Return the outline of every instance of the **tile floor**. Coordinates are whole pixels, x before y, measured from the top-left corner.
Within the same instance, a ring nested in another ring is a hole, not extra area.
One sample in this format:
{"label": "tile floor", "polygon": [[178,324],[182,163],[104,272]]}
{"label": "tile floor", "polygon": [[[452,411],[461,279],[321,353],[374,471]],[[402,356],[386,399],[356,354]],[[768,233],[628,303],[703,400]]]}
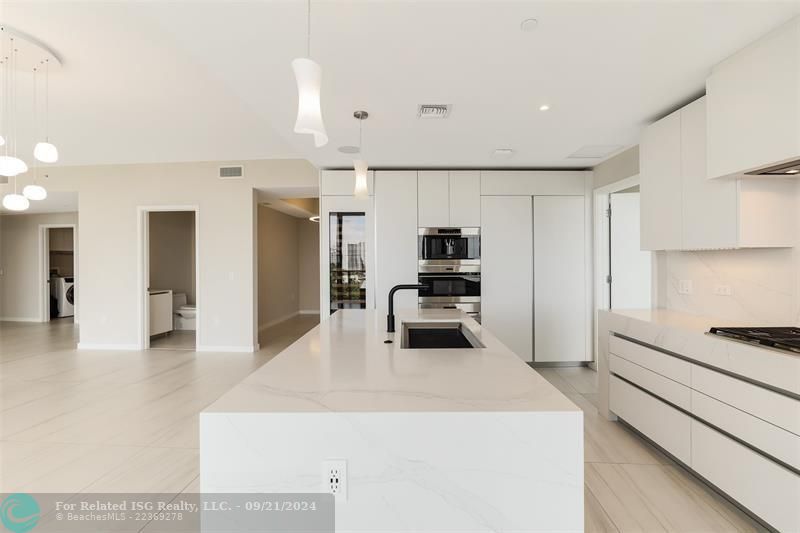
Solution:
{"label": "tile floor", "polygon": [[[261,350],[254,354],[197,353],[183,350],[152,350],[145,352],[76,351],[76,328],[69,320],[44,324],[0,323],[0,492],[197,492],[199,488],[198,463],[198,413],[230,388],[318,323],[318,315],[300,316],[261,333]],[[586,367],[537,370],[585,411],[585,459],[586,531],[679,531],[688,532],[761,530],[754,522],[625,427],[597,415],[595,373]]]}

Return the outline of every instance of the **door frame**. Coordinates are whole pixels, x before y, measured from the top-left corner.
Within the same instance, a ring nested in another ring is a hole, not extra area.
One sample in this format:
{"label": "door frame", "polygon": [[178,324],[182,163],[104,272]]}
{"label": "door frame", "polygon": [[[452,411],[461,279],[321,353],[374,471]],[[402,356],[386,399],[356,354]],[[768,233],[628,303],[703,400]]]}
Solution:
{"label": "door frame", "polygon": [[47,224],[39,224],[39,228],[38,247],[39,251],[38,266],[38,274],[39,278],[38,289],[39,302],[38,306],[39,322],[50,322],[50,301],[49,278],[49,230],[59,228],[71,228],[73,231],[73,262],[74,278],[76,281],[74,285],[76,294],[73,319],[75,324],[79,324],[79,304],[80,300],[79,296],[78,255],[78,246],[77,223],[49,223]]}
{"label": "door frame", "polygon": [[195,217],[195,286],[196,316],[195,347],[201,346],[201,314],[200,253],[200,211],[198,205],[156,205],[154,206],[137,206],[137,255],[138,325],[138,338],[137,343],[140,350],[146,350],[150,348],[149,327],[149,300],[147,291],[149,282],[149,214],[153,212],[193,212]]}
{"label": "door frame", "polygon": [[594,253],[593,263],[594,279],[594,295],[593,308],[595,317],[593,334],[595,359],[597,362],[598,350],[598,322],[596,314],[600,311],[609,309],[610,290],[607,282],[608,268],[610,257],[609,243],[610,239],[610,227],[607,215],[610,195],[640,185],[640,175],[636,174],[607,185],[594,189],[593,193],[594,231],[593,243]]}

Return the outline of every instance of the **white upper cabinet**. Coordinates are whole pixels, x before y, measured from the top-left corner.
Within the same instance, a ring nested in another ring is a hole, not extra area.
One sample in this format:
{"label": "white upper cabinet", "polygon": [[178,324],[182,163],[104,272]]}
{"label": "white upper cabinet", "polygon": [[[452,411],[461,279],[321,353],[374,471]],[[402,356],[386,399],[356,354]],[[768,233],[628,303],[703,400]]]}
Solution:
{"label": "white upper cabinet", "polygon": [[680,249],[682,245],[681,136],[681,116],[679,110],[647,127],[640,145],[641,226],[640,233],[642,250],[668,250]]}
{"label": "white upper cabinet", "polygon": [[795,180],[763,177],[740,179],[706,180],[704,170],[707,156],[706,140],[710,135],[706,128],[706,105],[708,97],[703,97],[649,126],[645,132],[640,148],[641,210],[641,244],[643,250],[689,250],[758,247],[791,247],[795,241],[796,223],[793,218],[796,208]]}
{"label": "white upper cabinet", "polygon": [[480,227],[481,222],[480,215],[481,210],[480,171],[450,171],[449,176],[450,222],[450,227]]}
{"label": "white upper cabinet", "polygon": [[680,111],[681,121],[682,249],[733,248],[737,246],[737,182],[733,180],[706,180],[706,98],[704,97],[686,106]]}
{"label": "white upper cabinet", "polygon": [[708,99],[708,147],[707,178],[715,178],[755,171],[800,158],[800,68],[800,16],[730,57],[715,67],[707,81],[706,87]]}
{"label": "white upper cabinet", "polygon": [[419,227],[449,227],[449,204],[450,200],[449,185],[449,171],[418,171],[418,221]]}
{"label": "white upper cabinet", "polygon": [[481,209],[480,190],[480,171],[419,171],[418,184],[418,222],[420,227],[480,227],[480,213]]}

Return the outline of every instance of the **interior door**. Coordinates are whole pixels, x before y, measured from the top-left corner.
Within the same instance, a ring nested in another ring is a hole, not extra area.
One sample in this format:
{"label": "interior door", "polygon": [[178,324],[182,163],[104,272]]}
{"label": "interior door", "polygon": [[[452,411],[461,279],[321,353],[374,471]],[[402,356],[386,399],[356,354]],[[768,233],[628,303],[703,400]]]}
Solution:
{"label": "interior door", "polygon": [[532,302],[533,290],[532,283],[533,257],[531,196],[483,196],[481,200],[481,306],[482,324],[510,349],[525,361],[533,362],[533,313]]}
{"label": "interior door", "polygon": [[142,266],[144,295],[142,295],[143,301],[143,349],[150,349],[150,300],[149,296],[150,286],[150,246],[149,231],[150,211],[144,211],[142,215],[143,233],[143,262]]}
{"label": "interior door", "polygon": [[640,194],[636,192],[622,192],[609,195],[610,213],[610,243],[609,247],[610,297],[610,309],[651,308],[651,252],[640,250]]}
{"label": "interior door", "polygon": [[51,290],[52,290],[50,278],[50,243],[51,231],[49,228],[45,228],[43,233],[42,246],[43,269],[42,274],[44,276],[43,285],[43,297],[42,306],[43,312],[42,321],[46,322],[50,321],[51,311]]}
{"label": "interior door", "polygon": [[533,202],[533,217],[534,341],[534,362],[571,362],[588,360],[587,340],[586,219],[585,198],[581,196],[535,196]]}

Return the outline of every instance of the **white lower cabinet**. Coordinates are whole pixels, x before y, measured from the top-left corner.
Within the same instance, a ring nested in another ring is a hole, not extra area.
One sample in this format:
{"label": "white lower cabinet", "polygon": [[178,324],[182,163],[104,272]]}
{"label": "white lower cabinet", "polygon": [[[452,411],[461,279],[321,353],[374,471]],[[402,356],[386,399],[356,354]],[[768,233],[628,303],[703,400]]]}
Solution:
{"label": "white lower cabinet", "polygon": [[691,419],[688,415],[617,377],[612,375],[610,379],[610,409],[618,416],[687,465],[691,464]]}
{"label": "white lower cabinet", "polygon": [[649,391],[675,405],[687,411],[691,410],[691,391],[688,387],[645,368],[613,354],[609,354],[609,369],[615,374]]}
{"label": "white lower cabinet", "polygon": [[692,421],[691,467],[699,474],[779,531],[786,532],[800,532],[800,476],[700,422]]}

